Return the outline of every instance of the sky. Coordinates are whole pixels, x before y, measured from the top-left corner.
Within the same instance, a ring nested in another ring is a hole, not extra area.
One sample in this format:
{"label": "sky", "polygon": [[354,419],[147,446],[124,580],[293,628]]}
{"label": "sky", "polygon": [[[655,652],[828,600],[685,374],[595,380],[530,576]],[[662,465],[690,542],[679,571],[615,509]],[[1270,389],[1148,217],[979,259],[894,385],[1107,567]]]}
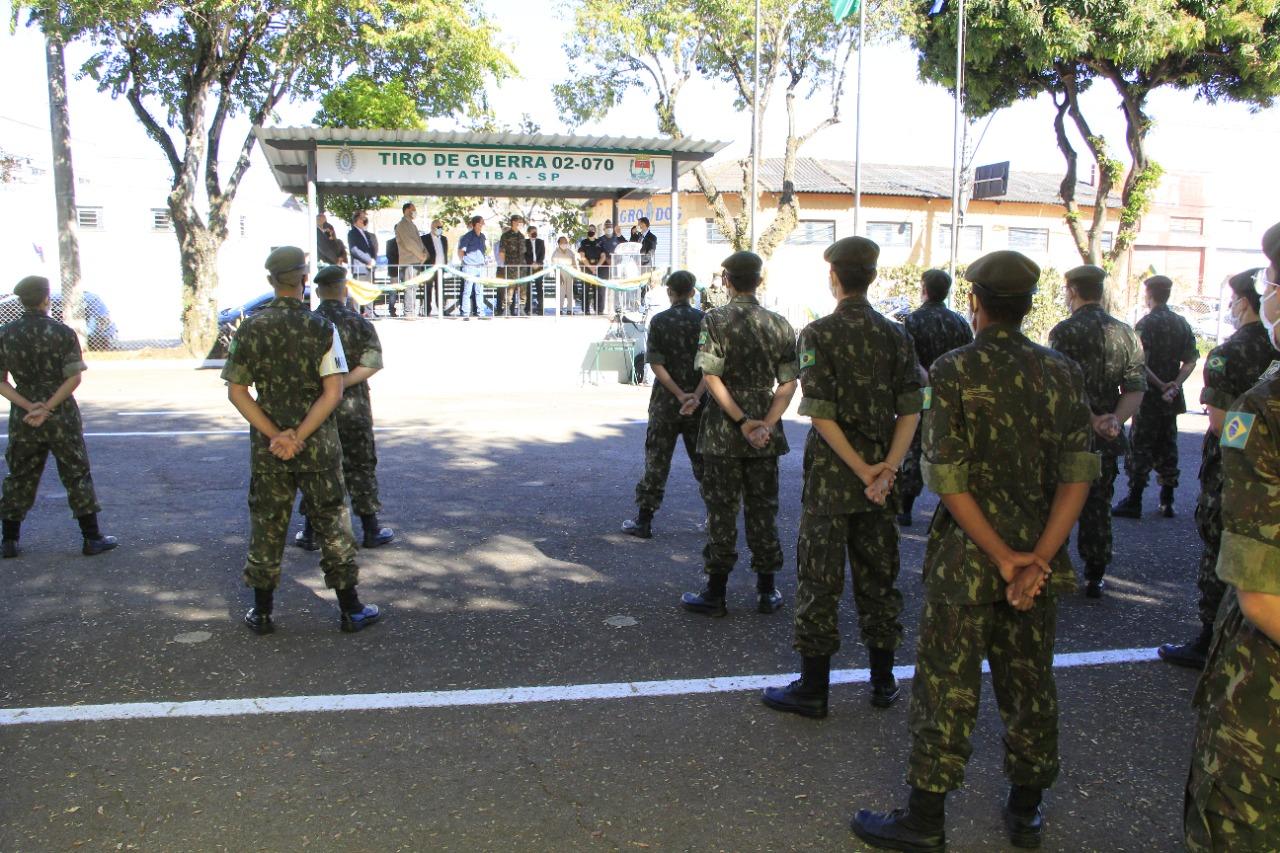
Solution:
{"label": "sky", "polygon": [[[1148,148],[1167,171],[1207,173],[1214,180],[1251,192],[1280,190],[1276,170],[1261,167],[1280,146],[1280,108],[1253,113],[1241,105],[1200,103],[1190,94],[1169,91],[1153,94],[1149,111],[1156,121]],[[865,61],[863,156],[866,162],[949,166],[952,154],[952,98],[945,89],[919,82],[910,46],[901,42],[867,47]],[[502,119],[513,123],[527,113],[548,132],[566,132],[550,90],[563,74],[564,57],[560,47],[569,30],[565,3],[520,0],[520,15],[509,14],[513,0],[482,0],[498,27],[497,35],[521,74],[491,91],[491,102]],[[98,92],[90,81],[73,81],[70,92],[76,161],[84,174],[136,175],[162,181],[168,169],[156,145],[145,136],[127,104]],[[48,162],[48,114],[42,41],[37,32],[20,27],[16,33],[0,32],[0,78],[11,82],[0,105],[0,147],[42,163]],[[976,126],[986,131],[973,159],[979,164],[1009,160],[1014,170],[1062,172],[1063,162],[1053,137],[1051,104],[1043,98],[1003,110]],[[682,95],[676,114],[687,135],[730,142],[721,159],[746,154],[750,115],[734,111],[729,88],[695,80]],[[605,120],[581,128],[582,132],[629,136],[657,136],[651,94],[634,90]],[[802,151],[802,156],[852,160],[854,143],[852,69],[842,108],[845,121],[815,137]],[[1123,124],[1116,96],[1102,85],[1087,94],[1085,108],[1095,128],[1114,140],[1118,155],[1122,154]],[[288,103],[278,111],[276,124],[308,124],[317,109],[314,103]],[[249,191],[268,192],[272,186],[260,156],[250,174]],[[767,133],[763,156],[780,156],[785,136],[778,129]],[[825,103],[802,104],[802,118],[812,122],[824,114]],[[766,127],[779,128],[783,117],[780,97],[765,121]],[[244,125],[230,127],[223,149],[233,150]],[[68,52],[68,67],[75,67],[85,54],[75,45]],[[451,130],[456,123],[440,118],[431,122],[432,129]],[[8,20],[8,3],[0,3],[0,11]]]}

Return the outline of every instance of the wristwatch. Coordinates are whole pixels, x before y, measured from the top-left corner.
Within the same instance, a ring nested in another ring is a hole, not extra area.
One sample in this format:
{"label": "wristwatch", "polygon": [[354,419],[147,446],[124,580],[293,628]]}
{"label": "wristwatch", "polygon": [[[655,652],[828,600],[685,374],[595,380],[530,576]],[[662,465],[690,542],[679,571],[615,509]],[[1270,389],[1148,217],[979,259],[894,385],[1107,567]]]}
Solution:
{"label": "wristwatch", "polygon": [[742,417],[734,422],[734,426],[739,429],[750,419],[745,413]]}

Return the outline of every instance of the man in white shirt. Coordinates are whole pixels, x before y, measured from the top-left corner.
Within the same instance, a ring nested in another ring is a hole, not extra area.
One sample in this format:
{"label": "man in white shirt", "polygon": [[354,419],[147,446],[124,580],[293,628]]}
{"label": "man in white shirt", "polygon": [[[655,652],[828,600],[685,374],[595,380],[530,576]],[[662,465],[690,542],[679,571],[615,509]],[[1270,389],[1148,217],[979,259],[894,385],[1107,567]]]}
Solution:
{"label": "man in white shirt", "polygon": [[[443,228],[442,221],[437,218],[432,221],[428,238],[424,243],[426,254],[426,262],[428,266],[444,265],[448,263],[448,242],[447,237],[443,236]],[[431,315],[435,286],[435,282],[427,282],[425,286],[425,298],[426,314]],[[440,311],[444,310],[442,293]]]}

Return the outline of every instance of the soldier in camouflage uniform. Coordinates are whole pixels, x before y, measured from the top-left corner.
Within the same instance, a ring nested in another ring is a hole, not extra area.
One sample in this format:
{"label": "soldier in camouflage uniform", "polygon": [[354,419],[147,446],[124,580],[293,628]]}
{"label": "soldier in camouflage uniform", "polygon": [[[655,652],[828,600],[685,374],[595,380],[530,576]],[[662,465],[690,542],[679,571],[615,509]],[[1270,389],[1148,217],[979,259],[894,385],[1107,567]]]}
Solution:
{"label": "soldier in camouflage uniform", "polygon": [[1194,333],[1187,321],[1168,307],[1173,282],[1168,277],[1156,275],[1144,281],[1148,312],[1135,326],[1145,354],[1147,379],[1151,389],[1143,398],[1139,411],[1134,417],[1129,436],[1130,449],[1124,462],[1129,482],[1129,493],[1112,511],[1113,516],[1136,519],[1141,517],[1143,493],[1151,471],[1155,468],[1161,485],[1160,510],[1163,517],[1172,518],[1174,497],[1179,478],[1177,416],[1186,411],[1182,386],[1194,369],[1199,356]]}
{"label": "soldier in camouflage uniform", "polygon": [[755,296],[763,268],[763,259],[751,252],[737,252],[723,261],[724,277],[733,297],[728,305],[708,312],[703,319],[695,367],[702,371],[712,399],[702,417],[697,450],[704,458],[702,493],[708,514],[708,540],[703,550],[706,585],[701,593],[684,593],[682,607],[703,615],[722,616],[726,613],[725,593],[728,576],[736,564],[737,513],[743,507],[747,541],[752,553],[752,567],[757,579],[757,611],[774,613],[783,603],[773,577],[784,561],[775,523],[778,507],[778,457],[789,451],[781,420],[795,392],[799,370],[794,331],[784,317],[760,307]]}
{"label": "soldier in camouflage uniform", "polygon": [[851,824],[856,836],[875,847],[917,851],[945,850],[945,793],[960,787],[971,748],[969,740],[977,720],[984,657],[989,662],[994,691],[1005,726],[1005,771],[1012,785],[1003,815],[1011,843],[1020,847],[1039,847],[1042,828],[1041,798],[1058,773],[1058,709],[1052,667],[1055,637],[1057,593],[1075,587],[1065,544],[1100,466],[1090,447],[1091,426],[1081,369],[1070,360],[1029,340],[1020,330],[1039,277],[1039,267],[1018,252],[999,251],[976,260],[964,274],[974,284],[970,304],[976,315],[977,341],[940,357],[931,369],[931,406],[924,415],[924,475],[943,503],[931,522],[924,569],[925,595],[909,719],[913,745],[906,778],[912,787],[908,808],[887,812],[858,811]]}
{"label": "soldier in camouflage uniform", "polygon": [[[922,275],[922,305],[905,318],[904,324],[912,339],[920,365],[926,372],[939,355],[972,342],[973,334],[969,321],[947,307],[946,303],[952,284],[951,278],[944,270],[932,269]],[[923,491],[923,482],[920,467],[922,432],[917,431],[903,464],[897,483],[900,507],[898,521],[903,526],[911,526],[913,503]]]}
{"label": "soldier in camouflage uniform", "polygon": [[273,593],[279,582],[284,547],[295,495],[301,491],[319,540],[325,584],[336,592],[341,613],[340,626],[346,632],[359,631],[379,618],[379,608],[360,603],[356,589],[358,573],[346,509],[338,431],[332,414],[342,400],[346,362],[338,332],[326,319],[308,311],[302,300],[307,264],[303,250],[288,245],[272,252],[265,263],[276,297],[263,311],[246,319],[236,331],[223,372],[232,403],[251,426],[250,543],[244,574],[245,583],[254,590],[254,604],[243,620],[257,634],[273,632]]}
{"label": "soldier in camouflage uniform", "polygon": [[21,280],[13,290],[25,310],[21,317],[0,329],[0,394],[11,403],[5,457],[8,469],[0,504],[3,533],[0,551],[4,558],[17,558],[21,524],[35,501],[40,480],[49,453],[53,454],[71,511],[82,531],[82,554],[92,556],[116,548],[117,540],[100,532],[98,520],[99,505],[96,498],[79,409],[73,395],[86,368],[75,331],[50,317],[50,287],[48,279],[34,275]]}
{"label": "soldier in camouflage uniform", "polygon": [[692,306],[691,299],[695,291],[696,280],[692,273],[682,270],[671,273],[666,282],[670,307],[653,316],[648,332],[646,358],[657,379],[651,393],[645,444],[645,472],[635,491],[638,510],[636,518],[624,522],[622,531],[640,538],[651,538],[653,517],[662,504],[672,457],[678,439],[682,439],[696,480],[701,483],[703,475],[703,460],[697,448],[706,385],[694,364],[704,312]]}
{"label": "soldier in camouflage uniform", "polygon": [[[1222,501],[1223,531],[1217,574],[1229,587],[1217,621],[1209,661],[1194,698],[1199,717],[1185,799],[1184,832],[1188,851],[1280,851],[1280,706],[1275,693],[1280,676],[1280,547],[1277,535],[1280,519],[1280,364],[1269,367],[1263,379],[1230,406],[1221,435],[1224,487]],[[1272,265],[1264,275],[1261,314],[1272,344],[1280,348],[1280,259],[1280,227],[1269,229],[1263,243]]]}
{"label": "soldier in camouflage uniform", "polygon": [[1066,299],[1073,314],[1050,331],[1049,346],[1075,361],[1084,372],[1086,393],[1093,416],[1093,450],[1101,455],[1101,475],[1094,483],[1080,519],[1076,548],[1085,564],[1086,596],[1100,599],[1105,584],[1104,577],[1112,557],[1111,503],[1118,471],[1118,459],[1127,448],[1123,426],[1137,411],[1147,388],[1146,368],[1139,339],[1132,328],[1109,315],[1101,305],[1106,274],[1102,268],[1086,264],[1065,273]]}
{"label": "soldier in camouflage uniform", "polygon": [[1280,358],[1259,318],[1260,296],[1255,286],[1256,268],[1234,275],[1229,282],[1231,293],[1228,315],[1238,330],[1227,340],[1210,352],[1203,371],[1204,385],[1200,399],[1209,412],[1209,426],[1204,436],[1199,477],[1201,487],[1195,514],[1197,529],[1203,543],[1198,569],[1197,585],[1199,591],[1198,612],[1202,629],[1196,637],[1183,643],[1161,645],[1158,650],[1160,657],[1169,663],[1198,669],[1204,667],[1214,625],[1226,587],[1216,572],[1222,531],[1221,503],[1223,483],[1220,438],[1226,413],[1236,399],[1255,384],[1263,373]]}
{"label": "soldier in camouflage uniform", "polygon": [[[529,273],[528,257],[528,244],[524,234],[525,219],[520,215],[516,214],[511,217],[508,229],[500,235],[497,253],[499,276],[504,279],[512,280],[520,278]],[[520,293],[522,285],[497,289],[495,296],[496,300],[495,315],[500,316],[506,314],[508,297],[509,298],[511,316],[520,315]]]}
{"label": "soldier in camouflage uniform", "polygon": [[[362,545],[366,548],[380,547],[394,540],[394,530],[380,525],[377,515],[381,510],[376,473],[377,458],[368,380],[383,367],[381,344],[374,325],[346,305],[347,269],[333,264],[319,271],[314,280],[317,296],[322,300],[314,312],[328,321],[337,329],[349,370],[344,376],[343,398],[335,413],[338,435],[341,446],[343,478],[353,511],[361,520],[363,532]],[[304,528],[296,536],[294,543],[305,550],[314,551],[319,549],[304,499],[300,510],[305,520]]]}
{"label": "soldier in camouflage uniform", "polygon": [[833,313],[808,325],[799,335],[802,397],[799,413],[813,419],[805,444],[803,506],[797,550],[798,579],[795,622],[795,647],[802,657],[801,678],[787,686],[766,688],[761,699],[772,709],[820,719],[827,714],[830,660],[840,645],[837,614],[848,556],[862,637],[870,658],[872,705],[889,708],[900,692],[893,674],[894,654],[902,639],[902,595],[895,585],[899,570],[899,532],[893,516],[892,482],[916,431],[923,400],[921,373],[910,337],[901,326],[876,312],[867,301],[867,290],[876,277],[879,246],[860,236],[834,242],[826,251],[832,293],[839,301]]}

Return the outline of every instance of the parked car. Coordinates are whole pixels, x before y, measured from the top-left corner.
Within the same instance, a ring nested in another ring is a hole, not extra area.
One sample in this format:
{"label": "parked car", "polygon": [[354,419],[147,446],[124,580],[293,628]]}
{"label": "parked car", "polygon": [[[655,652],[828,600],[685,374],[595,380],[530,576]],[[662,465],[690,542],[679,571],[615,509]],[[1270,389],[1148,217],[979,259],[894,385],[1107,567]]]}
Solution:
{"label": "parked car", "polygon": [[[1184,303],[1171,306],[1172,310],[1185,318],[1192,327],[1194,333],[1199,337],[1215,341],[1219,333],[1219,319],[1220,301],[1214,297],[1191,296]],[[1223,316],[1221,329],[1223,336],[1229,336],[1233,331],[1228,317]]]}
{"label": "parked car", "polygon": [[[218,338],[210,355],[211,358],[226,358],[230,343],[241,323],[245,318],[261,312],[275,297],[271,291],[258,296],[240,305],[220,310],[218,320]],[[309,287],[304,290],[303,302],[308,302],[310,298]]]}
{"label": "parked car", "polygon": [[[110,350],[118,345],[118,330],[111,318],[107,307],[101,297],[86,291],[83,295],[83,308],[86,327],[88,347],[92,350]],[[19,318],[22,314],[24,309],[18,297],[11,294],[0,299],[0,325],[7,324]],[[61,292],[53,292],[50,298],[50,315],[58,321],[63,322],[63,301]]]}

